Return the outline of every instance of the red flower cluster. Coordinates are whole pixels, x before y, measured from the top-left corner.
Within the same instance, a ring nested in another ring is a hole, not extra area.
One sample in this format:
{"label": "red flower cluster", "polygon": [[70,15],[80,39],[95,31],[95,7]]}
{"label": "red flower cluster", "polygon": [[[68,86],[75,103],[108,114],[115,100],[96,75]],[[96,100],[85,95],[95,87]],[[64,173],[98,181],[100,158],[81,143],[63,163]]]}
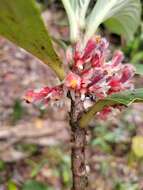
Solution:
{"label": "red flower cluster", "polygon": [[[109,54],[108,49],[109,45],[106,39],[96,35],[95,39],[89,40],[85,48],[81,47],[81,43],[77,43],[74,47],[67,50],[67,60],[70,70],[65,79],[63,84],[59,86],[51,88],[46,87],[42,89],[38,92],[30,91],[26,94],[25,98],[28,102],[32,102],[42,100],[46,101],[53,100],[58,100],[69,92],[70,92],[73,100],[80,97],[86,110],[88,107],[86,104],[88,98],[89,107],[93,103],[99,99],[104,99],[108,95],[125,90],[129,89],[133,89],[134,87],[131,80],[134,74],[134,67],[130,64],[122,64],[123,58],[124,58],[122,52],[118,50],[114,54],[111,60],[108,59]],[[108,111],[103,110],[103,112],[108,113],[109,108]]]}
{"label": "red flower cluster", "polygon": [[42,104],[46,104],[50,101],[56,101],[60,100],[63,96],[63,90],[62,86],[57,86],[55,87],[45,87],[40,89],[34,90],[30,90],[25,94],[24,98],[27,103],[41,102]]}

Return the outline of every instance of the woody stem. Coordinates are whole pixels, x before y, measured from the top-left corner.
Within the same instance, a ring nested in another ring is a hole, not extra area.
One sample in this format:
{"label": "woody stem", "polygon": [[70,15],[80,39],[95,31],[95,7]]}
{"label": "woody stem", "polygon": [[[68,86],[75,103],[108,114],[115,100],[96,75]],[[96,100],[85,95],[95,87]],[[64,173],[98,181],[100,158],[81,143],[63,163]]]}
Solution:
{"label": "woody stem", "polygon": [[74,105],[72,105],[71,113],[70,116],[71,116],[70,121],[71,128],[72,134],[71,143],[72,141],[71,159],[72,170],[73,182],[72,190],[86,190],[88,183],[88,179],[86,170],[85,157],[86,138],[86,132],[85,128],[80,128],[77,121],[74,121]]}

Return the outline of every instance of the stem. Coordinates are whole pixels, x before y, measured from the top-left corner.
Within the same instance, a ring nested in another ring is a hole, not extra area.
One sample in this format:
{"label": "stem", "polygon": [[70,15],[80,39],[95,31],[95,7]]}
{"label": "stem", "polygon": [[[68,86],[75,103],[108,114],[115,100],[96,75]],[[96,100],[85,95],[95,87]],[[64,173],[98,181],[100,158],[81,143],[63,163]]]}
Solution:
{"label": "stem", "polygon": [[71,157],[72,167],[73,185],[72,190],[86,190],[86,189],[88,185],[88,179],[86,170],[85,157],[86,138],[86,129],[80,127],[77,121],[75,121],[74,114],[75,116],[75,111],[73,110],[76,110],[73,104],[72,105],[71,114],[70,116],[71,118],[70,122],[72,134],[72,138],[71,140],[72,144]]}
{"label": "stem", "polygon": [[72,163],[73,181],[73,185],[72,190],[85,190],[88,184],[88,180],[86,172],[85,157],[85,151],[86,137],[86,133],[85,129],[80,128],[77,124],[76,126],[72,126],[72,141],[73,145],[72,150]]}

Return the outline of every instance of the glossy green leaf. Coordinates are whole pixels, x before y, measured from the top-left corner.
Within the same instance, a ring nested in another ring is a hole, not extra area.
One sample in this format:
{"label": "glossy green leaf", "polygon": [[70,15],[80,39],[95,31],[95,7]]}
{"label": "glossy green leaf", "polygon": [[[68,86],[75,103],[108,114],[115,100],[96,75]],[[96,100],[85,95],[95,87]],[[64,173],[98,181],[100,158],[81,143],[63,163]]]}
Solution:
{"label": "glossy green leaf", "polygon": [[127,106],[134,102],[143,102],[143,88],[139,89],[138,89],[131,91],[126,91],[119,93],[114,94],[106,97],[104,100],[100,100],[95,103],[95,105],[90,108],[89,111],[83,114],[79,122],[80,126],[83,127],[87,127],[87,126],[92,119],[96,113],[102,111],[104,107],[118,105],[123,105]]}
{"label": "glossy green leaf", "polygon": [[108,20],[108,22],[106,22],[107,26],[109,26],[110,30],[118,34],[122,34],[126,36],[129,39],[131,39],[138,26],[140,22],[141,8],[140,0],[97,0],[97,1],[89,17],[87,25],[86,38],[87,39],[91,38],[93,36],[100,24]]}
{"label": "glossy green leaf", "polygon": [[0,34],[14,43],[23,48],[38,58],[42,61],[47,64],[53,69],[60,79],[64,79],[64,71],[61,67],[61,63],[58,57],[53,48],[52,44],[51,39],[47,31],[41,18],[39,7],[37,5],[35,0],[0,0]]}

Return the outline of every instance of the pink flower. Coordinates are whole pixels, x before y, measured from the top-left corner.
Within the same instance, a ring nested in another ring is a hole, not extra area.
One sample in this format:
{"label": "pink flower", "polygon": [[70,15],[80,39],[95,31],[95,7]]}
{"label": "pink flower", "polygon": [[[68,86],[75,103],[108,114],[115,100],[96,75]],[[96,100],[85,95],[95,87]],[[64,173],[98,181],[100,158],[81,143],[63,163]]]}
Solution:
{"label": "pink flower", "polygon": [[100,53],[97,52],[92,58],[91,61],[92,67],[100,67],[103,62],[103,59],[102,61]]}
{"label": "pink flower", "polygon": [[97,44],[96,44],[94,40],[93,41],[92,39],[88,41],[86,46],[83,52],[83,54],[82,58],[84,61],[92,57],[92,54],[95,49]]}
{"label": "pink flower", "polygon": [[112,77],[111,78],[109,81],[108,86],[109,84],[109,89],[108,94],[110,94],[118,92],[122,89],[122,85],[119,78],[116,76]]}
{"label": "pink flower", "polygon": [[50,92],[50,88],[48,87],[46,87],[41,89],[35,90],[30,90],[25,94],[24,99],[27,103],[31,103],[42,100],[43,98],[47,96]]}
{"label": "pink flower", "polygon": [[124,57],[123,53],[120,51],[119,50],[115,51],[115,52],[112,59],[112,66],[114,67],[119,65],[120,63],[121,65],[122,60],[123,62]]}
{"label": "pink flower", "polygon": [[74,66],[74,67],[76,71],[76,67],[78,70],[83,70],[84,61],[81,59],[80,59],[77,61],[76,62]]}
{"label": "pink flower", "polygon": [[76,74],[72,72],[71,72],[66,76],[64,85],[69,89],[79,90],[81,86],[81,80],[80,76],[79,76]]}
{"label": "pink flower", "polygon": [[111,112],[112,112],[113,108],[111,107],[105,107],[99,114],[98,112],[98,117],[103,120],[106,120]]}
{"label": "pink flower", "polygon": [[68,49],[67,47],[66,53],[66,57],[67,63],[70,63],[71,62],[73,58],[72,51],[71,47],[69,47]]}
{"label": "pink flower", "polygon": [[51,100],[52,100],[56,101],[61,99],[63,96],[63,91],[61,87],[62,86],[57,86],[52,88],[46,87],[36,90],[30,90],[25,94],[24,99],[27,103],[32,103],[39,102],[43,101],[43,103],[47,103]]}
{"label": "pink flower", "polygon": [[50,97],[50,100],[57,101],[61,99],[62,97],[63,99],[63,86],[57,86],[52,88],[51,87],[51,91],[48,96]]}
{"label": "pink flower", "polygon": [[[132,79],[134,75],[134,69],[132,65],[128,64],[122,64],[123,58],[124,58],[123,53],[119,50],[115,51],[111,60],[107,60],[108,54],[108,48],[109,44],[106,39],[98,36],[94,39],[89,40],[84,50],[79,43],[73,48],[74,55],[73,53],[72,67],[70,72],[67,76],[65,82],[66,86],[68,87],[69,91],[72,90],[73,95],[73,91],[77,96],[81,95],[81,99],[83,102],[86,97],[95,97],[91,99],[103,99],[108,95],[119,92],[124,90],[133,88]],[[101,113],[105,115],[112,110],[108,108]]]}
{"label": "pink flower", "polygon": [[[108,50],[109,44],[105,38],[101,38],[100,36],[96,36],[94,39],[90,39],[84,48],[80,41],[75,46],[67,48],[66,56],[69,67],[67,75],[65,79],[61,85],[52,88],[46,87],[41,89],[37,91],[33,90],[28,91],[25,96],[25,100],[28,102],[42,101],[46,103],[50,101],[56,101],[61,99],[64,95],[67,96],[68,91],[71,95],[73,101],[76,101],[76,98],[82,102],[85,109],[87,109],[99,100],[107,97],[108,95],[129,89],[133,89],[132,79],[134,75],[134,67],[129,64],[122,64],[123,58],[124,58],[123,53],[119,50],[115,51],[111,60],[108,59]],[[100,114],[101,117],[107,116],[113,109],[112,107],[108,107],[103,110]]]}
{"label": "pink flower", "polygon": [[135,71],[135,67],[134,69],[133,65],[129,64],[125,64],[122,70],[122,75],[120,79],[120,82],[123,83],[124,83],[130,80],[131,78],[132,80],[133,75],[134,77]]}

